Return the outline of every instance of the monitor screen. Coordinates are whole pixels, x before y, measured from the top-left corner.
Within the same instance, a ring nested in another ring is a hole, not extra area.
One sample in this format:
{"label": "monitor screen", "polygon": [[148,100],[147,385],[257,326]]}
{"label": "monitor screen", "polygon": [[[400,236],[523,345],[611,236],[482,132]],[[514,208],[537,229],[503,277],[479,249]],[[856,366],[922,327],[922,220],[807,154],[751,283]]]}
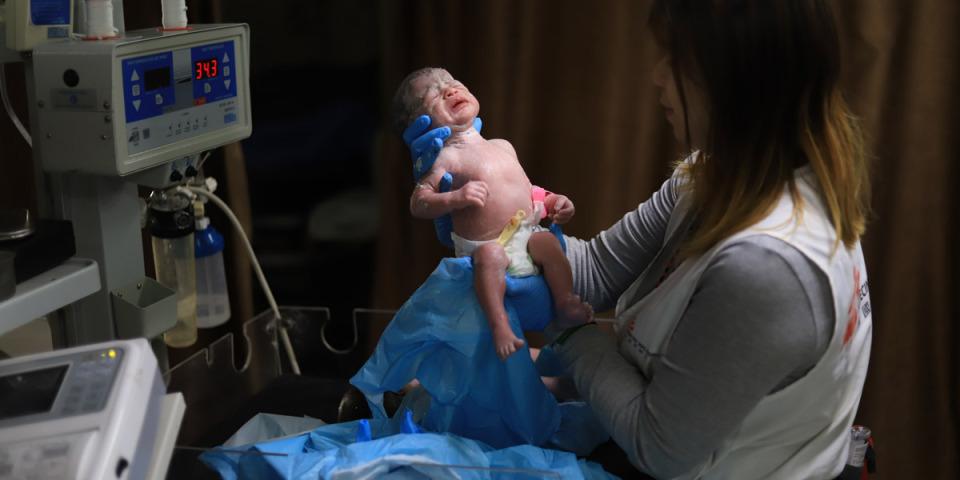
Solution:
{"label": "monitor screen", "polygon": [[52,407],[63,380],[68,365],[53,367],[14,374],[0,377],[0,420],[49,411]]}
{"label": "monitor screen", "polygon": [[146,91],[150,91],[162,88],[169,87],[171,84],[171,69],[168,67],[155,68],[157,69],[146,70],[144,73],[144,87]]}

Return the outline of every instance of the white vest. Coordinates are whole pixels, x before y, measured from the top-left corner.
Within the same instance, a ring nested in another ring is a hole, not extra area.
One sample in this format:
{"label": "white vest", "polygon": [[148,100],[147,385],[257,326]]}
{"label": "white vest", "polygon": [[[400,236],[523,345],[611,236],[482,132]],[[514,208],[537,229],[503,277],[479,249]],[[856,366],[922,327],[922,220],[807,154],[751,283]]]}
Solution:
{"label": "white vest", "polygon": [[[829,345],[819,362],[804,376],[781,390],[767,396],[754,407],[737,430],[711,457],[704,466],[681,478],[734,479],[829,479],[838,476],[847,458],[850,428],[857,410],[868,364],[872,326],[866,270],[860,243],[848,250],[841,244],[835,249],[835,233],[820,199],[817,179],[808,166],[795,172],[796,185],[803,200],[801,219],[793,215],[794,203],[787,187],[776,207],[765,219],[720,243],[702,255],[684,261],[658,287],[654,284],[662,271],[663,259],[659,257],[619,299],[616,313],[620,328],[620,352],[637,366],[646,378],[655,381],[651,360],[667,352],[672,334],[684,312],[704,270],[716,254],[727,244],[748,235],[764,234],[783,240],[799,250],[828,277],[833,295],[835,326]],[[684,234],[687,198],[682,194],[668,224],[665,245]]]}

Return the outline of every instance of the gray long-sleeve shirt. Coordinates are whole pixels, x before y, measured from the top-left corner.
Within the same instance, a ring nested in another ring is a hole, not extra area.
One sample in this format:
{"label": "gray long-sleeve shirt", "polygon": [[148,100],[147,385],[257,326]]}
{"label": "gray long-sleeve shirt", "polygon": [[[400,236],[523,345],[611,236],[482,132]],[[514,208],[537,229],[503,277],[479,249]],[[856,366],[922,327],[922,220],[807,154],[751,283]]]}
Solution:
{"label": "gray long-sleeve shirt", "polygon": [[[579,329],[557,351],[570,366],[575,386],[635,466],[653,476],[667,478],[687,473],[707,461],[764,397],[788,385],[809,371],[826,351],[834,326],[832,297],[828,279],[812,262],[788,243],[766,235],[752,235],[728,245],[719,252],[705,270],[663,356],[654,361],[654,374],[648,382],[628,360],[619,354],[615,339],[593,327]],[[668,222],[678,198],[679,180],[674,175],[652,197],[607,230],[588,241],[568,237],[568,257],[573,270],[575,291],[599,312],[613,307],[621,294],[631,285],[663,247]]]}

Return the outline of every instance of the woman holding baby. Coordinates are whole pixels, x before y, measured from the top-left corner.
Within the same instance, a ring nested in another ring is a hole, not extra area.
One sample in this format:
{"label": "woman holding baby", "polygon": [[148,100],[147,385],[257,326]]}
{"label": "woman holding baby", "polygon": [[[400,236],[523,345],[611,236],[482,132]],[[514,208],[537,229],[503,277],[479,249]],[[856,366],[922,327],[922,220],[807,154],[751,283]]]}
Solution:
{"label": "woman holding baby", "polygon": [[[649,22],[665,52],[652,77],[675,137],[690,153],[651,198],[591,240],[567,238],[567,258],[572,268],[574,292],[600,312],[615,308],[618,331],[613,335],[588,322],[559,333],[547,349],[562,363],[571,382],[636,468],[658,478],[836,478],[847,461],[850,428],[857,411],[868,362],[872,332],[866,269],[860,243],[868,215],[869,178],[859,130],[839,91],[839,42],[830,5],[825,0],[719,0],[708,2],[657,0]],[[437,155],[434,141],[446,133],[420,126],[411,145],[415,159]]]}

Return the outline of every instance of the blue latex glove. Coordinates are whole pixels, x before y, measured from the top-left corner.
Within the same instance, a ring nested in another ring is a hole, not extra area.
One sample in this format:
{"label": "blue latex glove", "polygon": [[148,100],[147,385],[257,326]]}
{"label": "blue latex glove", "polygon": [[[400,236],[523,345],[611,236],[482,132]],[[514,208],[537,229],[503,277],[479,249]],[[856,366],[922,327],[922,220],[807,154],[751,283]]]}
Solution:
{"label": "blue latex glove", "polygon": [[[402,135],[404,141],[410,149],[413,162],[413,173],[414,181],[418,180],[431,169],[443,147],[444,141],[451,135],[451,129],[447,126],[428,130],[433,120],[427,115],[421,115],[406,128]],[[434,220],[435,228],[438,239],[441,243],[449,248],[454,248],[451,233],[453,229],[452,218],[449,213]],[[447,172],[441,180],[439,187],[441,192],[447,192],[452,188],[453,178],[451,172]],[[473,127],[480,133],[482,127],[482,120],[476,116]]]}
{"label": "blue latex glove", "polygon": [[[402,135],[404,141],[409,147],[414,164],[413,173],[415,181],[420,178],[431,168],[444,144],[445,139],[450,136],[452,130],[448,127],[439,127],[428,131],[432,121],[428,115],[421,115],[405,129]],[[477,116],[474,121],[474,127],[479,133],[482,128],[482,120]]]}

